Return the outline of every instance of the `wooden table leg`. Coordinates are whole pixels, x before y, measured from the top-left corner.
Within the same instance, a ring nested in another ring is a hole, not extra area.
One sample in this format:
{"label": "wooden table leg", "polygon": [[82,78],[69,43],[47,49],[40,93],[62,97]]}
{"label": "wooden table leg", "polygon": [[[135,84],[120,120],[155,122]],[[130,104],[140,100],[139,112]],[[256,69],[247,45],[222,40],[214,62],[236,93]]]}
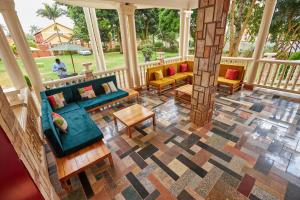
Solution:
{"label": "wooden table leg", "polygon": [[156,126],[156,119],[154,114],[153,117],[153,126]]}
{"label": "wooden table leg", "polygon": [[132,139],[132,134],[130,128],[131,127],[127,127],[127,131],[130,139],[131,137]]}
{"label": "wooden table leg", "polygon": [[112,168],[113,167],[114,167],[113,159],[111,153],[108,155],[109,162]]}
{"label": "wooden table leg", "polygon": [[117,120],[115,116],[114,118],[114,122],[116,129],[117,133],[118,131]]}
{"label": "wooden table leg", "polygon": [[72,188],[71,186],[72,185],[68,183],[68,180],[62,180],[64,181],[60,181],[63,189],[64,189],[68,192],[70,192]]}

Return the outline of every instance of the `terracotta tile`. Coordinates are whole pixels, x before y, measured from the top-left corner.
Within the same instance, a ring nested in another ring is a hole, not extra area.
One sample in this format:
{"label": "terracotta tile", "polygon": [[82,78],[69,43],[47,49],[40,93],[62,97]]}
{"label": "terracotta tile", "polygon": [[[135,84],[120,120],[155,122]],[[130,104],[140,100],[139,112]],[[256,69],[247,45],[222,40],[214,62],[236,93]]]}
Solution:
{"label": "terracotta tile", "polygon": [[237,191],[238,191],[244,195],[244,196],[248,197],[251,191],[253,186],[254,186],[255,180],[253,177],[247,174],[246,173],[242,180],[239,186],[238,185]]}
{"label": "terracotta tile", "polygon": [[256,159],[250,155],[247,154],[243,152],[238,149],[231,146],[226,145],[224,148],[224,151],[227,152],[228,152],[241,158],[248,162],[250,165],[251,166],[253,167],[255,165],[256,161]]}
{"label": "terracotta tile", "polygon": [[169,199],[172,200],[176,200],[176,197],[173,196],[160,182],[153,174],[150,174],[148,177],[148,178],[151,182],[156,188],[160,193],[160,196],[156,199],[161,200]]}

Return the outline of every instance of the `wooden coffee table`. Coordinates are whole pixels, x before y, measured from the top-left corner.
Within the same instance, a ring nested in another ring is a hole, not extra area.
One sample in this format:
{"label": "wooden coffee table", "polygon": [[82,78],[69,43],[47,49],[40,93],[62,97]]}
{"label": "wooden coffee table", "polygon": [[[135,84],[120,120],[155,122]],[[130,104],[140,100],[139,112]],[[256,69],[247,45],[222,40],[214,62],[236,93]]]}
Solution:
{"label": "wooden coffee table", "polygon": [[191,84],[188,84],[184,85],[175,89],[175,100],[183,101],[189,103],[191,102],[192,90],[193,86]]}
{"label": "wooden coffee table", "polygon": [[78,174],[83,171],[87,168],[107,158],[108,158],[111,167],[113,167],[113,161],[112,156],[109,150],[105,145],[103,141],[102,140],[100,141],[95,143],[80,150],[69,155],[65,156],[61,158],[56,158],[57,168],[57,172],[59,180],[61,183],[62,187],[68,191],[72,188],[71,187],[68,183],[70,178],[71,177]]}
{"label": "wooden coffee table", "polygon": [[129,137],[131,138],[132,136],[130,128],[135,125],[144,121],[150,118],[153,118],[153,126],[155,126],[155,113],[152,111],[138,104],[135,104],[131,106],[123,109],[119,111],[113,113],[114,120],[116,127],[116,129],[118,129],[117,122],[118,119],[120,121],[126,126]]}

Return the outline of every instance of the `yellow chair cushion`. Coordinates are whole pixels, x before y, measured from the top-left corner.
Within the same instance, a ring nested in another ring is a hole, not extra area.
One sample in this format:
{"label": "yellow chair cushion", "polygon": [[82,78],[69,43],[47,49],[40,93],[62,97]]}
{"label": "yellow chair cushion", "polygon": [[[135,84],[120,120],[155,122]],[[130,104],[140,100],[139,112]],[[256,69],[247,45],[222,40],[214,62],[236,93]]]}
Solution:
{"label": "yellow chair cushion", "polygon": [[218,83],[224,84],[227,85],[232,85],[230,86],[239,85],[241,81],[242,80],[234,80],[226,79],[225,77],[219,76],[218,79]]}
{"label": "yellow chair cushion", "polygon": [[169,76],[167,77],[173,79],[176,81],[182,80],[187,78],[187,75],[184,73],[176,73],[175,75]]}
{"label": "yellow chair cushion", "polygon": [[160,80],[164,78],[163,75],[162,70],[157,70],[159,71],[155,71],[154,73],[155,77],[155,80]]}
{"label": "yellow chair cushion", "polygon": [[182,72],[189,77],[193,77],[193,72]]}
{"label": "yellow chair cushion", "polygon": [[158,87],[162,87],[175,83],[175,80],[170,78],[166,78],[166,77],[160,80],[150,81],[150,85],[152,85]]}

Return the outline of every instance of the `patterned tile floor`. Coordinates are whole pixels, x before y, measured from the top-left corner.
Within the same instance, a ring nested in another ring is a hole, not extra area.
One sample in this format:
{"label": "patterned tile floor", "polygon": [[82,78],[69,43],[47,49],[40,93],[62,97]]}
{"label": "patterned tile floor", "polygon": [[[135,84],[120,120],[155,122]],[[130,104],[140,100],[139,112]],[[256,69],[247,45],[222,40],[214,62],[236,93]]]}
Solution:
{"label": "patterned tile floor", "polygon": [[[62,199],[78,200],[85,199],[122,199],[133,200],[144,199],[148,200],[161,199],[179,199],[183,200],[196,199],[224,200],[229,199],[271,200],[280,199],[295,200],[300,198],[300,102],[272,91],[266,91],[261,89],[253,92],[241,91],[231,96],[218,95],[212,124],[202,128],[196,129],[189,123],[189,106],[174,101],[173,92],[169,91],[160,97],[150,92],[143,91],[139,103],[155,111],[157,118],[157,126],[154,131],[150,120],[135,127],[132,139],[128,138],[124,131],[116,132],[111,113],[135,102],[127,102],[104,110],[91,113],[91,115],[105,135],[104,140],[112,152],[115,165],[114,169],[110,168],[107,162],[100,163],[71,179],[72,191],[67,193],[62,189],[57,179],[55,163],[52,153],[48,150],[47,156],[51,180]],[[119,122],[119,129],[125,128]]]}

